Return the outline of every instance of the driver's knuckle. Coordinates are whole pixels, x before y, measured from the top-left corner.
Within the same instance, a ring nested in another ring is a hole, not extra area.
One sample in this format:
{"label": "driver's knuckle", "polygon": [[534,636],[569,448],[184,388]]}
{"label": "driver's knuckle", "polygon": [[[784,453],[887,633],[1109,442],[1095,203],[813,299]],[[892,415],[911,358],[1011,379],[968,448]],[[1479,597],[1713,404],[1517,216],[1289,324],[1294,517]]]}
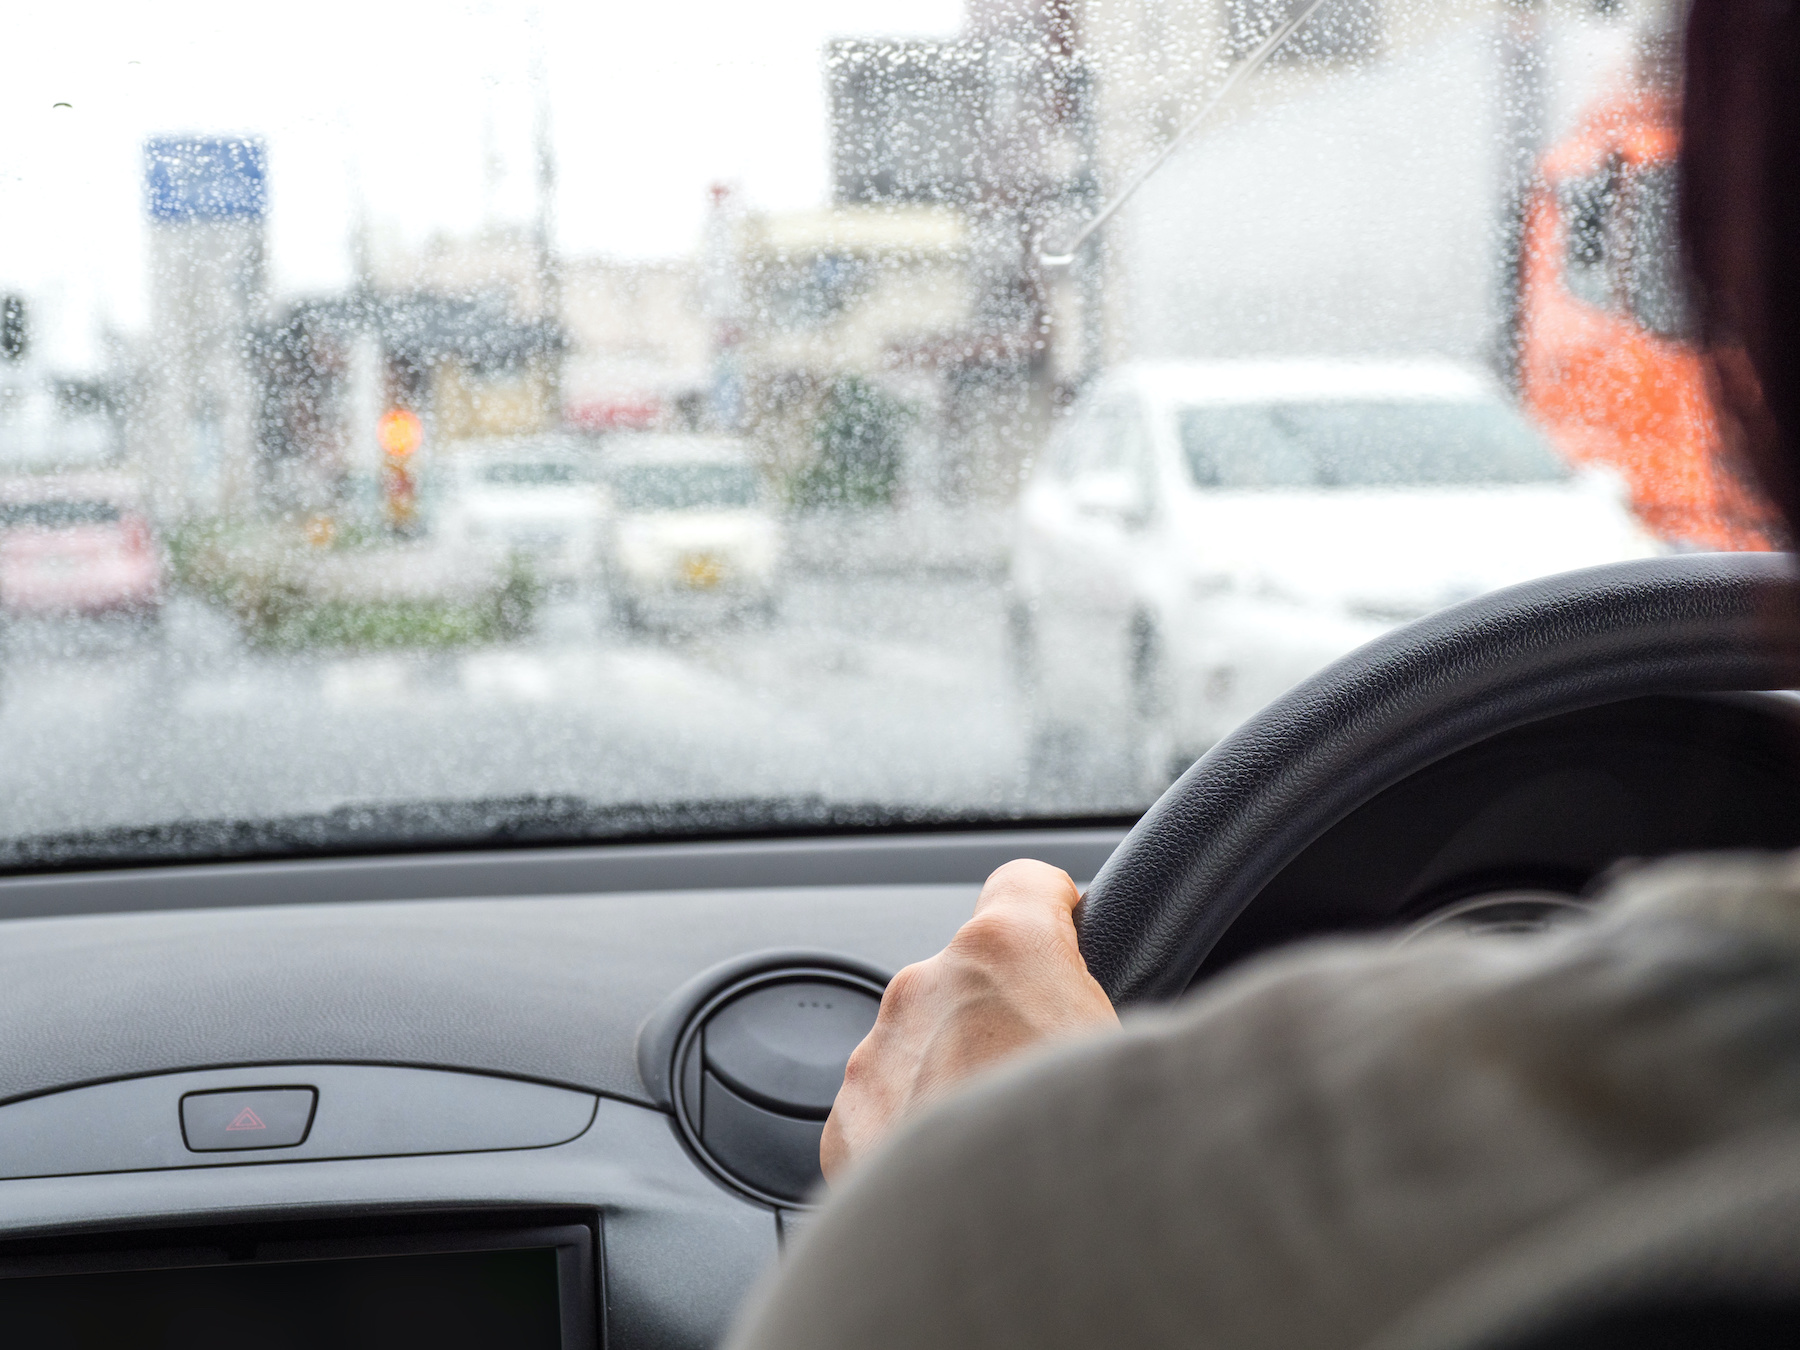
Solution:
{"label": "driver's knuckle", "polygon": [[869,1079],[873,1072],[875,1054],[871,1047],[866,1039],[851,1054],[846,1063],[843,1082],[843,1088],[852,1089],[860,1086]]}
{"label": "driver's knuckle", "polygon": [[928,978],[922,963],[904,967],[891,978],[883,994],[879,1015],[882,1020],[891,1020],[903,1016],[923,995]]}
{"label": "driver's knuckle", "polygon": [[1035,891],[1043,888],[1057,879],[1066,879],[1066,874],[1047,864],[1032,859],[1015,859],[1004,864],[990,873],[986,885],[991,888],[1024,891]]}
{"label": "driver's knuckle", "polygon": [[950,944],[950,949],[957,957],[984,965],[1010,965],[1027,956],[1036,944],[1030,925],[1009,914],[985,914],[975,917],[964,924]]}

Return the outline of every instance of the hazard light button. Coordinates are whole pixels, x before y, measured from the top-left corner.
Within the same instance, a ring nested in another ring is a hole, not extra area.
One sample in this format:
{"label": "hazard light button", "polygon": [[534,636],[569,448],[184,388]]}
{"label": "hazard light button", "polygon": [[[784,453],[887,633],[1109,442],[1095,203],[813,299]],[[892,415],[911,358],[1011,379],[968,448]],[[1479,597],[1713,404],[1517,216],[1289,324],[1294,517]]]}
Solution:
{"label": "hazard light button", "polygon": [[304,1143],[310,1128],[318,1095],[313,1087],[267,1087],[189,1093],[182,1097],[180,1107],[185,1147],[194,1152],[235,1151],[291,1147]]}

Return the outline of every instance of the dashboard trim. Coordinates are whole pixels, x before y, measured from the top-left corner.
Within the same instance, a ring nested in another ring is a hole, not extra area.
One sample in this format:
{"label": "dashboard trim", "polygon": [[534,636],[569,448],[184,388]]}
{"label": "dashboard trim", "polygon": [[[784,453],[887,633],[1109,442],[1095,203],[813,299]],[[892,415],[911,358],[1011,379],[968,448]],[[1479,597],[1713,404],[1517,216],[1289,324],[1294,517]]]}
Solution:
{"label": "dashboard trim", "polygon": [[893,833],[807,838],[439,852],[364,857],[171,865],[0,877],[0,920],[73,915],[375,901],[579,895],[723,889],[981,883],[996,867],[1021,856],[1038,857],[1070,872],[1080,882],[1092,876],[1126,834],[1124,825]]}

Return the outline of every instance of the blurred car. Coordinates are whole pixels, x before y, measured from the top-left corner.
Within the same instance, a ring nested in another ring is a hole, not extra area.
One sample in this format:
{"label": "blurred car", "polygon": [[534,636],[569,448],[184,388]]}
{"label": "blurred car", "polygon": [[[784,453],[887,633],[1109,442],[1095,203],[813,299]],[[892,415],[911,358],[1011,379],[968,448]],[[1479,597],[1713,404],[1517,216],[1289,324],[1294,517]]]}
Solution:
{"label": "blurred car", "polygon": [[601,499],[596,486],[595,453],[590,443],[574,437],[544,436],[471,441],[446,454],[439,464],[433,530],[451,546],[512,555],[527,559],[540,581],[570,587],[592,574],[599,535]]}
{"label": "blurred car", "polygon": [[1040,732],[1092,723],[1095,708],[1121,707],[1144,776],[1164,781],[1248,714],[1329,661],[1394,625],[1493,588],[1570,568],[1651,555],[1660,548],[1630,511],[1624,484],[1606,470],[1573,471],[1487,376],[1447,362],[1286,360],[1144,364],[1122,367],[1064,421],[1021,496],[1011,568],[1018,661],[1034,692]]}
{"label": "blurred car", "polygon": [[602,474],[610,507],[602,545],[602,571],[615,616],[630,626],[651,615],[742,613],[771,616],[778,605],[784,539],[781,524],[767,501],[759,473],[741,443],[728,438],[646,433],[613,437],[606,442]]}
{"label": "blurred car", "polygon": [[94,616],[114,613],[150,622],[160,617],[164,598],[163,566],[155,539],[134,483],[112,474],[30,476],[0,482],[0,609],[8,616]]}

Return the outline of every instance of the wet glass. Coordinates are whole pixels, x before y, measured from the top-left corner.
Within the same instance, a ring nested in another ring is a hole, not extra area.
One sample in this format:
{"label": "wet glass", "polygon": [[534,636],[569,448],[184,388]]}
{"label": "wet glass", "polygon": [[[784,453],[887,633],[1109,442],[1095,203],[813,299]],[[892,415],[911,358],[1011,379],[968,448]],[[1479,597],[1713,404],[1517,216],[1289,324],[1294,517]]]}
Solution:
{"label": "wet glass", "polygon": [[56,529],[95,524],[106,524],[118,521],[121,513],[116,505],[103,501],[62,500],[0,504],[0,529],[13,529],[31,527],[42,529]]}
{"label": "wet glass", "polygon": [[705,0],[625,11],[566,0],[323,0],[304,14],[174,0],[122,13],[77,3],[11,16],[0,165],[0,867],[472,844],[1133,816],[1181,767],[1294,683],[1401,621],[1532,575],[1677,549],[1767,547],[1766,512],[1724,468],[1682,297],[1675,213],[1677,6],[1658,0],[1329,0],[1254,72],[1232,78],[1304,5],[1293,0],[821,0],[757,9]]}
{"label": "wet glass", "polygon": [[1401,485],[1455,486],[1553,482],[1569,477],[1569,469],[1543,437],[1509,406],[1482,403],[1366,402],[1348,400],[1335,403],[1295,403],[1187,408],[1180,412],[1180,436],[1190,476],[1196,486],[1228,488],[1289,487],[1341,488]]}
{"label": "wet glass", "polygon": [[626,464],[609,471],[607,480],[621,509],[632,511],[656,511],[746,507],[756,504],[759,494],[756,474],[752,466],[698,462],[691,464]]}
{"label": "wet glass", "polygon": [[480,471],[479,478],[486,483],[499,486],[525,487],[574,485],[591,479],[592,475],[584,466],[551,462],[504,462],[487,465]]}

